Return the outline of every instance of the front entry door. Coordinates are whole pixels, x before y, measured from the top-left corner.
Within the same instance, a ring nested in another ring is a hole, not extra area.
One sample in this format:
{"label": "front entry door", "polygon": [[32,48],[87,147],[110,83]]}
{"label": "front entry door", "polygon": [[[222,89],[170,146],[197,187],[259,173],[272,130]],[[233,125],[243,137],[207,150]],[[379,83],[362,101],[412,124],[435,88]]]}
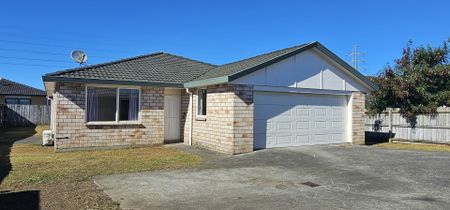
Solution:
{"label": "front entry door", "polygon": [[180,94],[175,94],[171,95],[165,94],[164,106],[165,116],[165,124],[164,128],[165,134],[165,140],[168,141],[179,140],[180,138],[180,121],[181,109],[180,111],[181,103],[181,98]]}

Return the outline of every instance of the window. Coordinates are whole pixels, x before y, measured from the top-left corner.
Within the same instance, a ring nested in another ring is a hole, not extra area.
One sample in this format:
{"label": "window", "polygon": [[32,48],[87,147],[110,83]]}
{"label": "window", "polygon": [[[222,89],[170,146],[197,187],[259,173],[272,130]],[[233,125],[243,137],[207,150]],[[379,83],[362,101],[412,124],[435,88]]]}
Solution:
{"label": "window", "polygon": [[139,91],[134,89],[119,89],[119,120],[122,121],[134,121],[138,120],[139,102]]}
{"label": "window", "polygon": [[205,89],[199,89],[198,92],[198,104],[197,115],[207,116],[206,115],[206,110],[207,94],[207,90]]}
{"label": "window", "polygon": [[5,103],[8,104],[15,104],[26,105],[30,105],[31,103],[31,99],[29,98],[5,98]]}
{"label": "window", "polygon": [[86,109],[87,122],[104,121],[138,121],[139,103],[139,90],[137,89],[114,88],[92,87],[88,87],[86,97],[87,95],[87,111]]}

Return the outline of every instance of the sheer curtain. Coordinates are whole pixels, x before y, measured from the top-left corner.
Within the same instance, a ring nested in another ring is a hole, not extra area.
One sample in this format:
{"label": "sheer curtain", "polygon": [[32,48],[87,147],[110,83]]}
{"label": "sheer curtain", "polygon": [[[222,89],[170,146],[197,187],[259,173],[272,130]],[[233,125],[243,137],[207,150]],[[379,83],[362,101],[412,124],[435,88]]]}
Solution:
{"label": "sheer curtain", "polygon": [[87,121],[97,121],[98,119],[98,97],[95,89],[88,89],[87,108],[88,112]]}
{"label": "sheer curtain", "polygon": [[129,105],[128,116],[128,120],[134,121],[138,120],[139,102],[139,91],[137,90],[131,90],[129,93]]}

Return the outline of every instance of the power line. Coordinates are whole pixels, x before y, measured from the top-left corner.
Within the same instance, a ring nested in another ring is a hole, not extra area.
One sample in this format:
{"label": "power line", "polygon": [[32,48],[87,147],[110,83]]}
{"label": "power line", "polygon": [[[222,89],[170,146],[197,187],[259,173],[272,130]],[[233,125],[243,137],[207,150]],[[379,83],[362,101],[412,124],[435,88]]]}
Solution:
{"label": "power line", "polygon": [[73,67],[66,67],[51,65],[34,64],[28,64],[18,63],[4,62],[0,62],[0,64],[7,65],[25,66],[34,67],[51,67],[64,69],[71,68]]}
{"label": "power line", "polygon": [[[63,45],[57,45],[42,43],[27,42],[21,41],[10,40],[0,39],[0,42],[7,43],[21,44],[26,45],[37,46],[52,47],[59,48],[74,49],[74,47]],[[113,52],[113,51],[105,49],[104,49],[88,48],[92,50],[102,51],[106,51]]]}
{"label": "power line", "polygon": [[[44,54],[48,55],[63,56],[68,56],[71,54],[67,53],[50,52],[46,51],[34,50],[11,49],[5,48],[0,48],[0,51],[11,52],[29,53],[30,54]],[[102,56],[95,56],[89,55],[89,57],[96,58],[97,58],[116,59],[118,59],[114,57]]]}
{"label": "power line", "polygon": [[[32,37],[33,39],[37,38],[38,39],[50,41],[54,42],[56,40],[64,42],[72,42],[77,41],[75,42],[80,43],[79,37],[70,39],[61,39],[61,37],[57,36],[53,36],[43,35],[37,34],[33,32],[12,32],[8,30],[8,31],[0,33],[3,35],[4,34],[8,34],[15,37],[19,36],[26,37]],[[104,44],[118,46],[116,42],[111,41],[105,42],[106,41],[102,38],[95,38],[93,39],[90,35],[89,37],[90,39],[95,40],[96,44],[100,42]],[[64,35],[64,37],[67,37],[67,35]],[[1,31],[1,27],[0,29]]]}
{"label": "power line", "polygon": [[17,31],[17,28],[20,32],[22,30],[30,31],[34,31],[46,33],[57,34],[63,34],[67,36],[67,35],[74,36],[74,35],[81,36],[98,37],[98,39],[100,39],[104,40],[105,37],[101,37],[101,39],[98,35],[98,33],[86,33],[83,31],[78,30],[74,31],[64,31],[58,30],[60,31],[50,30],[42,30],[41,26],[40,28],[26,27],[14,25],[8,25],[0,24],[0,28],[7,29],[9,32],[12,29]]}
{"label": "power line", "polygon": [[4,56],[0,55],[0,58],[4,58],[20,60],[38,61],[51,62],[60,62],[67,63],[71,61],[69,60],[64,61],[62,60],[56,60],[48,59],[32,58],[19,57],[9,56]]}

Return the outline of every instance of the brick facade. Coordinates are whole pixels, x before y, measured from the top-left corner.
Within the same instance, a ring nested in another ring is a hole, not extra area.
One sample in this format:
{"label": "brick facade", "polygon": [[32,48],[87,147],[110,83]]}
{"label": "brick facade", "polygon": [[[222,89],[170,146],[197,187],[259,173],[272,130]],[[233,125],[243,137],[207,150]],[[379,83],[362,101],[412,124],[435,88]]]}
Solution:
{"label": "brick facade", "polygon": [[[55,130],[55,150],[60,150],[93,147],[133,146],[146,145],[160,145],[164,143],[164,88],[156,87],[141,87],[141,97],[140,124],[88,125],[85,121],[85,88],[84,84],[66,83],[61,83],[56,86],[54,98],[56,105]],[[181,112],[180,137],[185,143],[189,143],[190,125],[190,119],[192,115],[192,144],[212,150],[230,154],[237,154],[253,152],[253,87],[248,85],[222,84],[207,87],[207,113],[206,118],[197,117],[197,89],[189,89],[193,94],[193,113],[189,113],[190,101],[190,95],[181,89]],[[365,94],[356,91],[351,97],[352,143],[357,144],[365,144],[364,128],[365,100]]]}
{"label": "brick facade", "polygon": [[357,144],[364,145],[365,143],[365,96],[363,93],[359,92],[354,92],[351,96],[352,115],[351,121],[352,119],[352,142],[353,144]]}
{"label": "brick facade", "polygon": [[182,90],[181,95],[181,105],[180,109],[181,113],[180,118],[180,130],[181,128],[180,135],[180,140],[185,143],[187,144],[188,143],[189,131],[189,107],[190,95],[184,90]]}
{"label": "brick facade", "polygon": [[[244,85],[222,84],[224,85],[207,86],[207,115],[204,120],[196,116],[197,110],[197,93],[195,89],[192,89],[193,95],[193,115],[192,144],[212,150],[230,154],[248,153],[253,151],[253,87]],[[184,142],[188,144],[189,138],[189,119],[192,115],[188,112],[189,104],[189,94],[183,94],[182,99],[182,112],[185,116],[182,125],[184,128]]]}
{"label": "brick facade", "polygon": [[139,114],[141,121],[139,124],[133,124],[125,125],[121,124],[109,125],[87,125],[85,122],[85,86],[81,84],[62,83],[57,85],[54,100],[56,104],[56,109],[55,150],[74,149],[78,148],[97,147],[127,146],[150,145],[159,145],[163,144],[164,138],[164,88],[144,87],[141,88],[141,110]]}

